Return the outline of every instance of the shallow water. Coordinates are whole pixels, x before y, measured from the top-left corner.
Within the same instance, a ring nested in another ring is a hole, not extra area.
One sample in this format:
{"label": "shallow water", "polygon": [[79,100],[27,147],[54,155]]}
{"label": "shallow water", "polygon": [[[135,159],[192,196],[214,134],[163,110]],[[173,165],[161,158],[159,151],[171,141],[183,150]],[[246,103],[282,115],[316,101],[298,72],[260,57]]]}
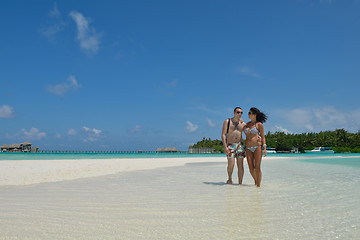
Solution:
{"label": "shallow water", "polygon": [[[102,152],[75,152],[53,153],[40,152],[38,153],[4,153],[0,152],[0,161],[3,160],[45,160],[80,159],[122,159],[145,158],[184,158],[207,157],[225,157],[225,154],[218,153],[200,154],[195,154],[184,152],[176,152],[174,153],[168,152],[110,152],[106,153]],[[282,157],[302,158],[315,157],[334,157],[345,156],[360,157],[360,154],[338,154],[323,152],[311,152],[307,153],[292,154],[280,153],[270,153],[269,156]]]}
{"label": "shallow water", "polygon": [[328,164],[321,164],[297,160],[274,160],[268,161],[263,160],[263,182],[261,188],[255,188],[246,167],[245,170],[244,185],[226,185],[226,162],[188,164],[184,167],[168,168],[119,174],[108,176],[53,183],[48,183],[18,187],[0,187],[0,239],[338,239],[360,239],[360,206],[357,201],[360,197],[359,179],[360,169],[351,167]]}
{"label": "shallow water", "polygon": [[86,159],[117,159],[152,158],[184,158],[209,157],[220,157],[226,155],[219,153],[213,153],[205,154],[207,153],[197,154],[192,154],[185,152],[74,152],[52,153],[41,152],[37,153],[4,153],[0,152],[0,161],[3,160],[58,160],[79,159],[77,160]]}

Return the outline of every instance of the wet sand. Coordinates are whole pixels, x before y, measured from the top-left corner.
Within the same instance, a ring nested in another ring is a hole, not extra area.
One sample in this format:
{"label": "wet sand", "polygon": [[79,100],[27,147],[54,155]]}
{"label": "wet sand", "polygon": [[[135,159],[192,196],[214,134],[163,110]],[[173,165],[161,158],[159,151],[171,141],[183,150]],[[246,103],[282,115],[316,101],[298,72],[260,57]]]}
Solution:
{"label": "wet sand", "polygon": [[[70,180],[108,175],[117,173],[133,171],[146,170],[169,167],[182,166],[188,163],[215,162],[226,162],[226,157],[197,157],[195,158],[154,158],[132,159],[94,159],[62,160],[4,160],[0,161],[0,185],[23,185]],[[266,157],[266,160],[276,159],[280,157]]]}
{"label": "wet sand", "polygon": [[[16,185],[0,185],[0,239],[12,240],[25,239],[57,239],[61,240],[134,239],[156,240],[161,239],[296,239],[357,239],[360,235],[360,208],[358,202],[360,197],[359,182],[359,169],[335,165],[312,163],[286,158],[264,158],[262,165],[263,179],[261,188],[255,188],[246,164],[243,184],[226,185],[226,158],[209,158],[163,159],[96,160],[56,161],[15,161],[11,163],[1,162],[2,174],[11,168],[15,168],[13,175],[8,175],[6,183],[16,183],[16,176],[22,176],[22,181],[18,181]],[[232,178],[236,179],[236,168]]]}

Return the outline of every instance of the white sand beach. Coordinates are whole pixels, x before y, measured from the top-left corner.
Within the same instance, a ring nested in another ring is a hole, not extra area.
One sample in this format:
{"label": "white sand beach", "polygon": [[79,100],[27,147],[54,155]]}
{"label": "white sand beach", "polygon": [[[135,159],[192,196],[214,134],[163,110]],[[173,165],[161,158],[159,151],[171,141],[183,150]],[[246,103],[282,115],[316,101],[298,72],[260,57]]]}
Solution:
{"label": "white sand beach", "polygon": [[[124,172],[155,169],[160,168],[183,166],[188,163],[215,162],[222,162],[226,163],[226,157],[196,157],[192,158],[188,158],[145,158],[123,159],[80,159],[58,160],[4,160],[0,161],[0,186],[11,185],[25,185],[49,182],[54,182],[109,175]],[[268,156],[263,158],[265,161],[277,159],[288,159],[291,157]],[[245,166],[247,165],[245,159],[244,161]]]}
{"label": "white sand beach", "polygon": [[[189,162],[205,161],[203,158],[195,159],[191,158],[187,159],[186,158],[174,159],[161,158],[159,159],[91,159],[69,160],[26,160],[16,161],[12,160],[8,161],[0,161],[0,185],[22,185],[69,180],[107,175],[123,172],[142,170],[147,170],[165,167],[181,166]],[[216,160],[211,158],[206,160]]]}
{"label": "white sand beach", "polygon": [[[68,160],[4,160],[0,161],[0,186],[9,185],[25,185],[49,182],[54,182],[84,178],[95,177],[125,172],[143,170],[147,170],[170,167],[182,166],[188,163],[215,162],[226,162],[226,157],[196,157],[194,158],[148,158],[126,159],[90,159]],[[266,157],[266,160],[276,159],[280,157]]]}
{"label": "white sand beach", "polygon": [[215,161],[223,161],[226,159],[220,158],[162,158],[154,159],[149,158],[145,159],[91,159],[69,160],[18,160],[0,161],[0,185],[22,185],[69,180],[107,175],[123,172],[142,170],[147,170],[165,167],[169,167],[180,166],[190,162]]}

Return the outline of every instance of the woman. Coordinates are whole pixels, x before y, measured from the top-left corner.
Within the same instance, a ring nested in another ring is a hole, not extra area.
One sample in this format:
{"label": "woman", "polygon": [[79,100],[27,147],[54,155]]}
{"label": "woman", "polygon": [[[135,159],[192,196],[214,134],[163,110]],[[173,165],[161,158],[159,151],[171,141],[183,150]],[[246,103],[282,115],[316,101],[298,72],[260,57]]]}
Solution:
{"label": "woman", "polygon": [[257,187],[260,187],[262,175],[260,166],[262,158],[262,148],[264,148],[263,152],[265,156],[267,155],[266,146],[266,140],[264,134],[264,130],[263,123],[267,121],[267,116],[255,107],[252,107],[248,113],[250,121],[245,125],[244,132],[246,136],[246,156],[249,167],[250,172],[254,180]]}

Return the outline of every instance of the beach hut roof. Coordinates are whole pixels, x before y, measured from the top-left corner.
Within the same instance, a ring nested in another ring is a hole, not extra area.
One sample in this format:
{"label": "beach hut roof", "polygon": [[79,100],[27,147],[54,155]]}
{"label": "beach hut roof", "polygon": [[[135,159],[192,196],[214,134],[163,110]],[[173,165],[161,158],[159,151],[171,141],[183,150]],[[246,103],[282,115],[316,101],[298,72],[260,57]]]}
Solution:
{"label": "beach hut roof", "polygon": [[21,144],[11,144],[10,147],[13,148],[20,148],[21,146]]}

